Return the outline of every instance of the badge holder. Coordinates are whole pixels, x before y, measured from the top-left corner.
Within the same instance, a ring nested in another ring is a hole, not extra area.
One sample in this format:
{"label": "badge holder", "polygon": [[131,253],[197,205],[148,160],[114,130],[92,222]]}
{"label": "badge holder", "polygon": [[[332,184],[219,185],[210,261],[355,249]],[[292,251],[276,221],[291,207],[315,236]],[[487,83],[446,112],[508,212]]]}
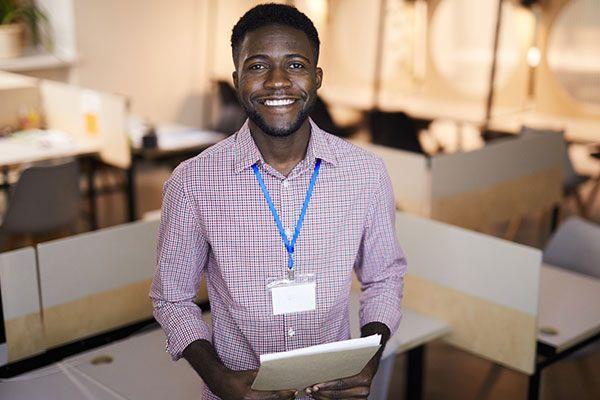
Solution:
{"label": "badge holder", "polygon": [[266,287],[272,300],[272,309],[273,315],[278,315],[295,313],[316,310],[316,280],[314,274],[296,274],[293,269],[288,269],[285,278],[269,278]]}

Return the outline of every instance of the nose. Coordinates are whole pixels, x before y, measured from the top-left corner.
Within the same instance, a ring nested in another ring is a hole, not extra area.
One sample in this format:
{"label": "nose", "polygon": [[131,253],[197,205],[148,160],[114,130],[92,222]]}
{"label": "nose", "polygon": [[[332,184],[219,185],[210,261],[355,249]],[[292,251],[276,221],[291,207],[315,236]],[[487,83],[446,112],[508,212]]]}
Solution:
{"label": "nose", "polygon": [[292,86],[292,84],[286,71],[282,68],[272,68],[269,73],[264,83],[264,88],[273,90],[276,89],[288,88]]}

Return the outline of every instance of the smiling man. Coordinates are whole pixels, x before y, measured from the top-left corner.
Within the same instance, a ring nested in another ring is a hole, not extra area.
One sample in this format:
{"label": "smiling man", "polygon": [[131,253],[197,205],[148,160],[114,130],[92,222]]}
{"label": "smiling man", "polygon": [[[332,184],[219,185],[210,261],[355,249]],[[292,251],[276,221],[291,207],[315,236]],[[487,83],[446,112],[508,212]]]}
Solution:
{"label": "smiling man", "polygon": [[[348,306],[353,270],[362,286],[360,320],[362,336],[381,334],[383,345],[398,327],[406,261],[395,239],[394,224],[395,209],[390,181],[382,162],[367,152],[321,130],[308,118],[324,73],[317,67],[320,42],[314,24],[294,7],[269,3],[249,10],[234,27],[231,39],[234,66],[233,79],[240,101],[249,117],[245,125],[234,135],[178,166],[165,186],[158,245],[157,268],[151,291],[156,318],[166,332],[167,350],[175,360],[184,357],[198,373],[208,387],[204,399],[290,399],[301,395],[318,399],[341,398],[367,398],[383,347],[358,375],[331,382],[316,383],[301,394],[291,390],[272,392],[251,390],[262,355],[350,338]],[[203,272],[207,278],[213,331],[201,320],[201,310],[194,304]]]}

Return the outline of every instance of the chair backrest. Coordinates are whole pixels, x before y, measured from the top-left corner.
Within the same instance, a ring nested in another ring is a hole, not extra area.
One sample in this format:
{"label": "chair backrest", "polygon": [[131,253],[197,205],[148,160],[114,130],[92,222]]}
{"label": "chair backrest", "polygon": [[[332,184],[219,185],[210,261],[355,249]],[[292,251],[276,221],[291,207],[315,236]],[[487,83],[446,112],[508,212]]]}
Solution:
{"label": "chair backrest", "polygon": [[79,179],[79,168],[76,161],[69,161],[61,164],[42,166],[34,166],[23,171],[10,197],[8,206],[2,226],[3,230],[10,233],[29,234],[45,233],[67,225],[75,220],[79,213],[80,196]]}
{"label": "chair backrest", "polygon": [[589,222],[578,217],[570,217],[560,225],[550,240],[545,249],[543,255],[544,262],[580,273],[600,278],[600,225]]}

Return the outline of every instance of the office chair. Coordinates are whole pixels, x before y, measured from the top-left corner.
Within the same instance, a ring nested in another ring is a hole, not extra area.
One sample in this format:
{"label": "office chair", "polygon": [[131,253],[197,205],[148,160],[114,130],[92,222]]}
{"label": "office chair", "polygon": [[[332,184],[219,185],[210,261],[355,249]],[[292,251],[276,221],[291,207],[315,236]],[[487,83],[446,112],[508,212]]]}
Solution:
{"label": "office chair", "polygon": [[80,207],[79,169],[77,161],[69,161],[58,164],[35,166],[25,169],[22,173],[9,196],[7,209],[3,219],[0,223],[0,236],[21,235],[33,237],[40,235],[47,234],[67,226],[75,221],[79,215]]}
{"label": "office chair", "polygon": [[560,225],[551,238],[543,252],[543,259],[546,263],[557,266],[600,279],[600,225],[585,220],[579,217],[570,217]]}

